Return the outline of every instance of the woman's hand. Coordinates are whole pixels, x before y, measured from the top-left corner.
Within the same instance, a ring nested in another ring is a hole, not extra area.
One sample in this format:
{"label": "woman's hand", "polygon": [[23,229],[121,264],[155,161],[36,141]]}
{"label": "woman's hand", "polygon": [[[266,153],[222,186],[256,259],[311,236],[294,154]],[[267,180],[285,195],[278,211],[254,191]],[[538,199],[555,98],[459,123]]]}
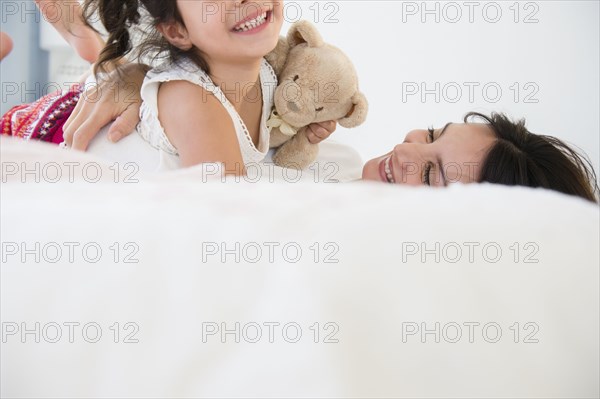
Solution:
{"label": "woman's hand", "polygon": [[12,49],[13,45],[12,41],[10,37],[10,36],[5,33],[0,31],[0,60],[1,60],[9,54]]}
{"label": "woman's hand", "polygon": [[314,123],[309,125],[305,131],[308,138],[309,142],[313,144],[317,144],[326,139],[336,130],[337,126],[336,121],[324,121],[326,122]]}
{"label": "woman's hand", "polygon": [[109,130],[108,137],[111,141],[115,142],[128,135],[132,132],[139,121],[139,111],[141,102],[140,89],[148,67],[140,64],[126,64],[110,74],[108,78],[90,88],[83,93],[77,105],[63,127],[65,143],[72,148],[85,151],[90,142],[103,127],[110,122],[114,121]]}
{"label": "woman's hand", "polygon": [[91,63],[96,62],[101,51],[105,44],[100,35],[87,25],[82,14],[82,8],[78,2],[58,0],[35,0],[35,2],[47,22],[50,22],[66,41],[76,50],[80,57]]}

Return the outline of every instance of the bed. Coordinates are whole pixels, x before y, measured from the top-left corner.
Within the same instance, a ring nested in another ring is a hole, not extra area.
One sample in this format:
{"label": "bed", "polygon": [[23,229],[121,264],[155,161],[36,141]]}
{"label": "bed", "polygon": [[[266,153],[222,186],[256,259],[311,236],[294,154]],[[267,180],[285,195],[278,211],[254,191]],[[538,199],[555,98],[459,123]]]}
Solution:
{"label": "bed", "polygon": [[[225,182],[212,178],[202,181],[207,171],[198,168],[162,174],[136,174],[126,183],[127,166],[37,143],[23,143],[2,139],[1,233],[2,237],[1,297],[2,340],[1,393],[3,397],[549,397],[599,397],[599,206],[550,191],[489,185],[456,185],[447,189],[409,188],[370,183],[316,184],[310,179],[298,181]],[[75,166],[101,172],[100,179],[67,171]]]}

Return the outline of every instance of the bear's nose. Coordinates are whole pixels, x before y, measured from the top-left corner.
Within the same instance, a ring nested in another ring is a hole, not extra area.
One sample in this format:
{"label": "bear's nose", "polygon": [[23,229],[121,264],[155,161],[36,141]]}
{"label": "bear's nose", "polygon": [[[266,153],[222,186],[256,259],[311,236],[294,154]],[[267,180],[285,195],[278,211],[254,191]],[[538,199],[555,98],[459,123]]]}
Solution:
{"label": "bear's nose", "polygon": [[287,105],[289,110],[293,112],[298,112],[299,110],[299,109],[298,105],[294,102],[289,101]]}

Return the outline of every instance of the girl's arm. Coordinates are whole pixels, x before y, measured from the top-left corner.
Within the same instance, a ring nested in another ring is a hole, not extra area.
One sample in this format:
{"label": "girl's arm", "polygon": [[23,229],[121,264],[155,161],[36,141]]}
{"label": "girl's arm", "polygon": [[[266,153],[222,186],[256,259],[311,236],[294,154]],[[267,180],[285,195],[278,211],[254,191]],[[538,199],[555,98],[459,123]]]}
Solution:
{"label": "girl's arm", "polygon": [[85,24],[82,14],[82,10],[77,0],[34,0],[45,18],[77,52],[79,56],[91,63],[95,63],[105,43],[98,33]]}
{"label": "girl's arm", "polygon": [[243,175],[245,170],[239,144],[233,123],[228,113],[219,100],[199,86],[186,81],[171,81],[161,84],[159,89],[158,100],[159,119],[170,141],[178,150],[182,166],[187,167],[203,163],[223,163],[225,174]]}

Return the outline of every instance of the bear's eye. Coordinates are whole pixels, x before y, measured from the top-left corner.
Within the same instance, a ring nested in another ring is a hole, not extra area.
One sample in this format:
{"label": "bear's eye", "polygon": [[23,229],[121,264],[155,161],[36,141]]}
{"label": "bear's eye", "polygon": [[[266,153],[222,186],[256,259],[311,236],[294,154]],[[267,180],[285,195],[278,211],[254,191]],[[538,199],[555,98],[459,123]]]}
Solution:
{"label": "bear's eye", "polygon": [[315,111],[319,112],[323,110],[325,108],[323,107],[318,107],[320,108],[316,108]]}
{"label": "bear's eye", "polygon": [[294,83],[295,82],[299,79],[299,75],[295,75],[293,79]]}

